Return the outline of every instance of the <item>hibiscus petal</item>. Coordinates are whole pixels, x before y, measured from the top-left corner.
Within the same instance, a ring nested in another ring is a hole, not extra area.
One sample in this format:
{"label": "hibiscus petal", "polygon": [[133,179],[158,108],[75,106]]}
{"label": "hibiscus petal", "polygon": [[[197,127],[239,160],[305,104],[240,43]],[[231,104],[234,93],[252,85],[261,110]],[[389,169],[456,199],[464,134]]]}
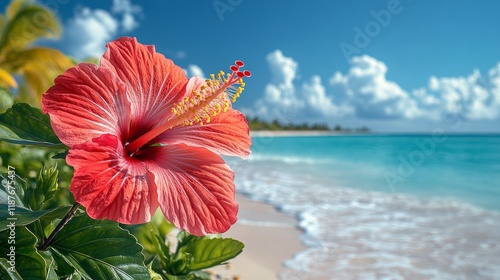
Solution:
{"label": "hibiscus petal", "polygon": [[202,86],[206,84],[205,79],[202,78],[198,76],[193,76],[195,77],[190,78],[186,86],[186,96],[184,97],[188,97],[191,96],[193,92],[200,89],[201,87]]}
{"label": "hibiscus petal", "polygon": [[235,200],[234,174],[220,157],[206,149],[179,144],[175,145],[151,147],[147,149],[148,158],[144,160],[155,177],[161,209],[167,219],[179,228],[184,229],[194,235],[205,235],[209,233],[219,233],[227,231],[231,225],[235,223],[237,219],[238,206]]}
{"label": "hibiscus petal", "polygon": [[202,125],[182,126],[177,126],[166,131],[157,137],[153,142],[168,144],[184,143],[190,146],[204,147],[218,154],[233,156],[239,156],[245,159],[251,154],[250,148],[252,143],[249,134],[249,129],[248,124],[244,115],[238,111],[229,108],[227,112],[223,112],[212,118],[210,123]]}
{"label": "hibiscus petal", "polygon": [[88,63],[83,63],[75,67],[71,68],[55,79],[55,84],[42,97],[42,109],[44,113],[49,113],[51,117],[51,124],[56,134],[65,145],[71,146],[83,143],[103,134],[108,133],[120,136],[128,130],[130,104],[125,95],[126,91],[123,84],[120,84],[110,71]]}
{"label": "hibiscus petal", "polygon": [[146,165],[139,160],[126,156],[120,142],[115,136],[107,134],[71,148],[66,159],[69,165],[75,168],[74,176],[71,182],[70,189],[74,196],[76,201],[84,206],[89,216],[95,219],[107,219],[126,224],[135,224],[148,222],[158,207],[158,200],[156,187],[153,174],[147,171]]}
{"label": "hibiscus petal", "polygon": [[132,131],[132,137],[139,135],[152,128],[150,124],[160,125],[172,115],[170,109],[174,103],[179,102],[183,97],[188,80],[183,70],[161,54],[155,52],[155,47],[143,45],[137,42],[136,38],[124,37],[107,44],[107,50],[101,59],[101,65],[110,69],[127,85],[129,89],[127,93],[132,104],[132,113],[135,117],[130,127],[141,129],[141,131]]}

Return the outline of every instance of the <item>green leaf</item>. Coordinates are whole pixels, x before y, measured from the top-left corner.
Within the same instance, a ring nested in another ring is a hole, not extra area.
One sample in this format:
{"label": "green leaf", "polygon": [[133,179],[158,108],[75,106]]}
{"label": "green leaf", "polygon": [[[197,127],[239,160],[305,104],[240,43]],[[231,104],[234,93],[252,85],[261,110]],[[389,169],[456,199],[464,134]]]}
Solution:
{"label": "green leaf", "polygon": [[[7,204],[11,201],[14,201],[16,205],[24,207],[24,200],[23,200],[25,192],[25,188],[24,187],[26,182],[13,171],[9,167],[7,176],[0,175],[0,182],[1,180],[0,189],[0,204]],[[9,173],[13,172],[13,174]]]}
{"label": "green leaf", "polygon": [[68,151],[63,151],[65,152],[61,152],[56,154],[51,158],[56,159],[65,159],[68,154]]}
{"label": "green leaf", "polygon": [[1,188],[0,189],[0,205],[5,205],[3,204],[7,205],[9,200],[9,194]]}
{"label": "green leaf", "polygon": [[165,274],[166,279],[169,280],[210,280],[211,278],[209,273],[202,271],[195,271],[197,272],[193,272],[186,275],[173,275]]}
{"label": "green leaf", "polygon": [[149,234],[146,237],[146,239],[142,239],[148,243],[148,245],[152,247],[153,252],[155,252],[158,257],[162,267],[165,269],[171,269],[169,266],[171,261],[170,250],[169,246],[165,242],[165,236],[161,236],[158,229],[151,223],[145,224]]}
{"label": "green leaf", "polygon": [[157,274],[153,268],[153,262],[152,262],[148,264],[148,267],[147,265],[151,278],[151,280],[163,280],[162,276],[158,273]]}
{"label": "green leaf", "polygon": [[46,169],[44,165],[40,171],[39,170],[36,186],[28,188],[25,195],[25,200],[31,209],[36,210],[42,209],[43,204],[47,201],[54,196],[58,189],[58,185],[57,181],[58,177],[58,173],[57,167]]}
{"label": "green leaf", "polygon": [[163,217],[161,221],[154,218],[158,215],[155,214],[150,222],[142,225],[133,230],[134,234],[147,252],[153,254],[158,254],[162,260],[168,259],[169,247],[165,242],[165,237],[169,231],[175,228],[172,224],[168,223]]}
{"label": "green leaf", "polygon": [[55,269],[58,276],[59,277],[66,280],[74,279],[74,280],[78,279],[78,280],[82,279],[80,275],[76,273],[75,268],[67,263],[59,254],[54,252],[53,248],[49,248],[49,250],[45,251],[46,254],[50,254],[56,265]]}
{"label": "green leaf", "polygon": [[8,90],[0,87],[0,112],[3,112],[9,108],[13,105],[13,100],[12,96]]}
{"label": "green leaf", "polygon": [[14,231],[10,230],[0,232],[0,240],[2,240],[0,247],[0,256],[6,256],[8,261],[13,263],[8,263],[10,268],[14,264],[16,272],[24,279],[46,279],[47,271],[47,267],[44,259],[37,251],[36,247],[38,240],[27,228],[23,227],[17,226]]}
{"label": "green leaf", "polygon": [[4,258],[0,259],[0,278],[3,279],[19,280],[23,280],[21,276],[19,275],[15,269],[11,268],[11,265],[9,264],[7,259],[2,259]]}
{"label": "green leaf", "polygon": [[74,267],[79,274],[85,279],[151,279],[147,268],[144,264],[144,257],[142,254],[142,247],[138,244],[136,239],[127,231],[120,228],[117,222],[93,220],[86,215],[82,215],[73,218],[58,234],[54,239],[51,245],[53,251],[61,257],[69,264]]}
{"label": "green leaf", "polygon": [[192,275],[194,278],[192,279],[206,280],[210,280],[211,278],[210,274],[208,272],[202,271],[196,271],[191,273],[188,275]]}
{"label": "green leaf", "polygon": [[188,269],[190,264],[193,260],[193,257],[188,253],[178,253],[180,254],[175,254],[173,258],[172,257],[169,264],[167,267],[166,271],[171,274],[174,275],[184,275],[188,273],[190,269]]}
{"label": "green leaf", "polygon": [[158,229],[159,233],[159,235],[164,237],[165,236],[171,231],[176,228],[173,224],[167,221],[162,212],[160,208],[159,207],[151,219],[151,223]]}
{"label": "green leaf", "polygon": [[28,104],[24,103],[15,104],[4,113],[0,115],[0,139],[11,143],[18,144],[44,146],[56,148],[65,148],[58,138],[55,134],[50,124],[50,120],[49,116],[44,114],[40,109],[32,107]]}
{"label": "green leaf", "polygon": [[177,237],[178,241],[178,248],[182,247],[190,243],[193,243],[206,238],[210,238],[209,237],[201,236],[195,236],[188,233],[187,231],[182,230],[178,233]]}
{"label": "green leaf", "polygon": [[60,218],[64,216],[71,206],[63,206],[56,208],[40,211],[32,211],[28,209],[20,207],[10,207],[6,204],[0,204],[0,232],[9,230],[7,227],[11,222],[15,222],[16,226],[22,226],[30,224],[39,219],[43,218],[49,220]]}
{"label": "green leaf", "polygon": [[235,257],[243,251],[244,244],[239,241],[229,238],[213,238],[205,237],[200,239],[194,239],[194,242],[190,242],[180,249],[182,252],[190,254],[192,256],[192,260],[188,265],[187,269],[193,271],[207,268],[222,264],[224,262]]}
{"label": "green leaf", "polygon": [[47,275],[46,279],[57,279],[59,278],[55,270],[55,269],[57,266],[57,265],[51,254],[47,251],[38,251],[43,258],[44,258],[47,268]]}

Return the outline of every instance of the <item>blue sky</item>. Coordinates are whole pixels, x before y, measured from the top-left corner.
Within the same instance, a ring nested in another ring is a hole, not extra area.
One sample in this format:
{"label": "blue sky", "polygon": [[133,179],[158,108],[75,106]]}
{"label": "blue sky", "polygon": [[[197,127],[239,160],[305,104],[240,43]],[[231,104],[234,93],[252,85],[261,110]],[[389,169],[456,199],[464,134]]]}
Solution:
{"label": "blue sky", "polygon": [[500,22],[498,1],[481,1],[480,5],[472,1],[420,1],[416,0],[344,1],[297,1],[230,0],[190,1],[179,0],[161,1],[116,0],[109,1],[39,0],[38,2],[53,8],[63,22],[65,33],[59,41],[51,44],[78,58],[101,55],[106,42],[125,35],[137,37],[141,43],[156,45],[157,50],[185,69],[191,75],[209,74],[224,70],[237,59],[243,60],[253,76],[246,81],[247,86],[243,96],[233,105],[248,115],[268,119],[277,119],[282,122],[322,122],[352,127],[367,126],[376,131],[399,131],[414,132],[440,130],[452,132],[500,132]]}

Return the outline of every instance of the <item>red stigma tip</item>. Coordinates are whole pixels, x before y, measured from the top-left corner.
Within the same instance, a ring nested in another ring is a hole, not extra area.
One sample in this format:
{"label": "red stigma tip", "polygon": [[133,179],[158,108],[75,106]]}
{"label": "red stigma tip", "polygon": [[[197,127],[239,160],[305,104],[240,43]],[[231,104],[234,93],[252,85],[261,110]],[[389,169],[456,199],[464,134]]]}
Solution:
{"label": "red stigma tip", "polygon": [[246,75],[242,72],[237,72],[237,74],[236,72],[237,76],[241,78],[245,76]]}
{"label": "red stigma tip", "polygon": [[238,60],[237,60],[236,59],[235,64],[240,67],[244,66],[244,63],[242,61]]}
{"label": "red stigma tip", "polygon": [[246,70],[243,72],[244,76],[249,77],[251,76],[251,72],[247,70]]}
{"label": "red stigma tip", "polygon": [[233,66],[230,66],[230,69],[233,71],[238,71],[239,69],[239,67],[235,65],[231,65]]}

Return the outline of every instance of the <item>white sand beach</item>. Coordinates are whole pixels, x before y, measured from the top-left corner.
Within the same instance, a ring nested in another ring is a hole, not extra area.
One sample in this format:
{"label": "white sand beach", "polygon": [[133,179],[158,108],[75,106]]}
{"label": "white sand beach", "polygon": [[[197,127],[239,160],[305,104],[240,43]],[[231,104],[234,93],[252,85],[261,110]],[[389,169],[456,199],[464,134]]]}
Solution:
{"label": "white sand beach", "polygon": [[283,267],[283,261],[290,258],[296,253],[306,248],[300,242],[301,231],[296,226],[297,222],[295,218],[281,213],[271,206],[266,204],[253,201],[245,196],[238,194],[236,199],[240,205],[239,221],[227,232],[222,236],[233,238],[242,241],[245,245],[244,251],[226,266],[220,266],[210,270],[219,276],[215,279],[240,279],[247,280],[254,279],[269,280],[278,279],[278,273]]}

